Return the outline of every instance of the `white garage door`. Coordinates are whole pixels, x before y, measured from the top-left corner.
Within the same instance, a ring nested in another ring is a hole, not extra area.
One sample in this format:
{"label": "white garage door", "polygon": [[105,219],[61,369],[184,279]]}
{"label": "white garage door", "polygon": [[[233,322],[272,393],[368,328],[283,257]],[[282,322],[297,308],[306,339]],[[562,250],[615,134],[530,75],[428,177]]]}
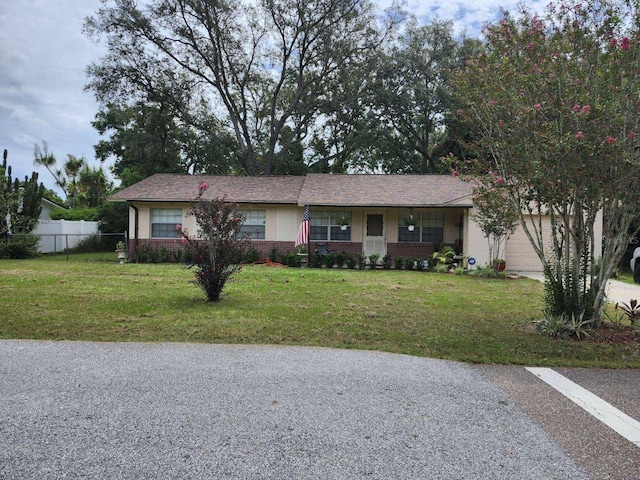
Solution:
{"label": "white garage door", "polygon": [[[526,234],[522,228],[519,226],[507,242],[505,252],[506,269],[510,271],[542,271],[542,265],[539,258],[535,252]],[[546,216],[542,218],[543,232],[550,233],[550,219]],[[545,243],[545,250],[550,243],[550,238]]]}

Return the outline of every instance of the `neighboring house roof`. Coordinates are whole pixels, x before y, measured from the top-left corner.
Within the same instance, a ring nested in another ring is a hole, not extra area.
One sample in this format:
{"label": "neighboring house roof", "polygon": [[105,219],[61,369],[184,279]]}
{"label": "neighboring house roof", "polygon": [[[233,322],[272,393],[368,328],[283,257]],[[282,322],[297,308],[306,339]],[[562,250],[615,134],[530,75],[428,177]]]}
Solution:
{"label": "neighboring house roof", "polygon": [[109,197],[109,201],[188,201],[198,193],[198,185],[204,182],[209,186],[203,197],[208,198],[224,195],[228,200],[240,203],[266,203],[332,206],[374,206],[415,207],[455,206],[472,206],[472,188],[470,184],[448,175],[431,175],[311,174],[304,176],[263,177],[156,174]]}
{"label": "neighboring house roof", "polygon": [[40,215],[40,220],[51,220],[50,212],[56,208],[60,208],[65,209],[65,207],[55,202],[43,197],[41,200],[42,207]]}
{"label": "neighboring house roof", "polygon": [[65,209],[67,208],[58,203],[48,199],[44,197],[42,197],[41,202],[43,204],[45,204],[51,207],[52,208],[61,208]]}

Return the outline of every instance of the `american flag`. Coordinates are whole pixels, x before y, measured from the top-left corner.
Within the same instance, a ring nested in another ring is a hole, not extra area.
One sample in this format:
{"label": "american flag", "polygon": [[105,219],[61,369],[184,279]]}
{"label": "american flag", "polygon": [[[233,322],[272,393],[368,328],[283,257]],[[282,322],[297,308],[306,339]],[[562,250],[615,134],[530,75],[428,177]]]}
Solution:
{"label": "american flag", "polygon": [[309,205],[306,205],[305,211],[299,228],[295,243],[295,247],[302,245],[307,245],[309,237],[310,215]]}

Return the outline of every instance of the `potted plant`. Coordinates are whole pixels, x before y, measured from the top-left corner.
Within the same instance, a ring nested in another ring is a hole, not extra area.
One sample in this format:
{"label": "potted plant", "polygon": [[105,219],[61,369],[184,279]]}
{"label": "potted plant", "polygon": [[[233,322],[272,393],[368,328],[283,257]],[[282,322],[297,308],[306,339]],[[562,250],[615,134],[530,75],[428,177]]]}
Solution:
{"label": "potted plant", "polygon": [[504,259],[498,258],[494,260],[494,262],[493,267],[496,272],[502,272],[504,271],[506,267],[506,263]]}
{"label": "potted plant", "polygon": [[337,220],[337,224],[340,226],[341,230],[345,231],[349,225],[350,224],[350,220],[349,216],[345,213]]}
{"label": "potted plant", "polygon": [[413,214],[413,212],[406,217],[404,221],[409,231],[414,231],[416,223],[416,220]]}
{"label": "potted plant", "polygon": [[455,251],[450,246],[446,245],[437,251],[432,254],[432,260],[437,264],[446,264],[448,265],[453,263],[453,258],[455,255]]}
{"label": "potted plant", "polygon": [[326,268],[333,268],[335,261],[335,255],[333,254],[326,254],[328,255],[324,255],[324,263]]}
{"label": "potted plant", "polygon": [[125,244],[123,241],[119,241],[116,245],[116,251],[118,255],[118,257],[117,257],[121,264],[125,263],[126,257],[126,251]]}
{"label": "potted plant", "polygon": [[408,270],[413,270],[415,265],[415,261],[414,258],[410,257],[408,257],[404,259],[405,265],[405,269]]}

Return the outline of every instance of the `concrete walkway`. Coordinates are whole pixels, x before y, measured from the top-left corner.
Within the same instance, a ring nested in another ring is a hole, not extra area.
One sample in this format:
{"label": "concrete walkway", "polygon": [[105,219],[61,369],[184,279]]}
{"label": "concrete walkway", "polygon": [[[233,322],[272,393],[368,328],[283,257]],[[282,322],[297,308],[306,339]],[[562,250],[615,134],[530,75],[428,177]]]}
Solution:
{"label": "concrete walkway", "polygon": [[[623,302],[628,304],[631,299],[636,299],[640,302],[640,284],[630,284],[616,280],[610,280],[607,287],[607,298],[610,303],[618,303]],[[534,279],[544,283],[544,276],[542,272],[509,272],[522,276]]]}

